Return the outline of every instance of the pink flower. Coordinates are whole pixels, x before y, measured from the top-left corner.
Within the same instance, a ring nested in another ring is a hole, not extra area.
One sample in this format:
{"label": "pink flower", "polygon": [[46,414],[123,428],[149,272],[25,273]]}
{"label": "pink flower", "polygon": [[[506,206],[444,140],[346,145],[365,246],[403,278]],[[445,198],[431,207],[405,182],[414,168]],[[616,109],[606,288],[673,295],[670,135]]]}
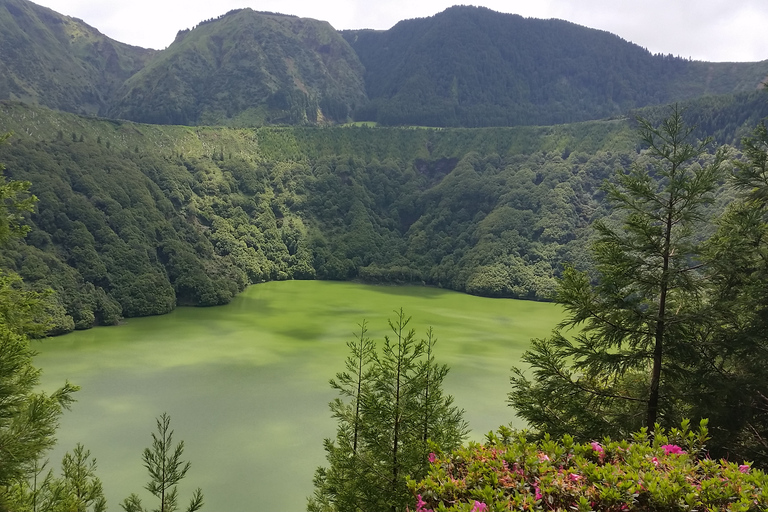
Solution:
{"label": "pink flower", "polygon": [[657,457],[653,457],[652,460],[653,464],[656,466],[660,465],[659,464],[659,462],[657,458]]}
{"label": "pink flower", "polygon": [[597,442],[592,442],[591,445],[594,451],[600,453],[598,454],[603,454],[604,452],[604,450],[602,446]]}
{"label": "pink flower", "polygon": [[576,482],[582,479],[582,476],[574,473],[570,473],[568,476],[568,477],[571,481]]}
{"label": "pink flower", "polygon": [[435,462],[437,457],[436,457],[435,453],[433,453],[431,452],[428,457],[428,459],[430,463],[434,463]]}
{"label": "pink flower", "polygon": [[488,507],[485,503],[477,501],[475,501],[471,512],[487,512]]}
{"label": "pink flower", "polygon": [[415,512],[424,512],[428,511],[424,507],[427,503],[423,500],[421,495],[417,495],[417,502],[416,507],[417,507]]}
{"label": "pink flower", "polygon": [[749,473],[750,469],[750,466],[748,465],[740,465],[738,469],[739,469],[740,472],[745,474]]}
{"label": "pink flower", "polygon": [[665,451],[666,456],[667,455],[672,454],[685,454],[686,452],[681,449],[682,448],[676,445],[672,445],[668,444],[669,445],[664,445],[660,447]]}
{"label": "pink flower", "polygon": [[535,491],[535,498],[536,500],[540,500],[542,497],[542,495],[538,486],[534,484],[533,486]]}
{"label": "pink flower", "polygon": [[543,453],[539,453],[538,456],[539,460],[542,461],[549,461],[550,459],[547,455]]}

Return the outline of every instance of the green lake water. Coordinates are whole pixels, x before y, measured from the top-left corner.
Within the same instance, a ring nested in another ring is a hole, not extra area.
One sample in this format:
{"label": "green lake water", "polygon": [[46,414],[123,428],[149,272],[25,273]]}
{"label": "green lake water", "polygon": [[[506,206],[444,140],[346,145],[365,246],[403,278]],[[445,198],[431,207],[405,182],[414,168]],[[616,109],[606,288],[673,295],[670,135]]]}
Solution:
{"label": "green lake water", "polygon": [[337,282],[289,281],[266,283],[250,287],[226,306],[210,308],[179,308],[166,316],[130,319],[123,325],[78,332],[36,343],[36,364],[44,369],[43,388],[51,390],[68,380],[82,387],[72,411],[65,413],[58,435],[59,446],[49,457],[57,471],[63,453],[82,442],[98,460],[98,475],[102,479],[111,512],[121,510],[119,503],[133,491],[141,496],[148,508],[157,505],[143,488],[148,478],[140,457],[144,448],[150,445],[156,417],[166,411],[171,417],[176,440],[185,440],[184,458],[193,464],[180,488],[180,508],[184,509],[194,487],[203,487],[207,512],[297,512],[305,510],[315,468],[325,463],[322,440],[336,433],[327,405],[335,396],[327,381],[343,368],[349,341],[363,319],[368,321],[370,337],[380,341],[388,332],[387,321],[400,306],[413,319],[410,326],[421,336],[432,325],[438,338],[436,360],[452,367],[443,387],[466,412],[474,440],[481,440],[486,432],[516,419],[506,403],[511,369],[533,337],[546,336],[563,315],[555,304],[483,298],[432,288],[373,286]]}

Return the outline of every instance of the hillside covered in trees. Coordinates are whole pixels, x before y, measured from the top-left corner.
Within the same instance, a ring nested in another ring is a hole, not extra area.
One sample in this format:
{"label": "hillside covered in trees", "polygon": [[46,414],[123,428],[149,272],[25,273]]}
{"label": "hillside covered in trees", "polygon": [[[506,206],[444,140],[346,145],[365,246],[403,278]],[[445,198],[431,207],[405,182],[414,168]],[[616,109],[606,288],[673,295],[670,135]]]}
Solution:
{"label": "hillside covered in trees", "polygon": [[15,99],[56,109],[86,114],[103,113],[110,104],[115,93],[125,80],[144,67],[156,51],[131,46],[110,39],[80,20],[66,16],[25,0],[1,0],[0,5],[0,99]]}
{"label": "hillside covered in trees", "polygon": [[117,92],[107,113],[108,117],[163,124],[233,124],[243,126],[271,124],[301,125],[346,122],[355,108],[367,100],[362,76],[363,68],[354,52],[327,22],[242,9],[198,25],[195,29],[179,32],[175,42],[166,50],[161,52],[139,72],[129,78]]}
{"label": "hillside covered in trees", "polygon": [[359,30],[339,32],[323,21],[239,8],[180,31],[171,46],[160,51],[132,47],[110,39],[81,21],[24,0],[0,0],[0,99],[16,100],[71,112],[160,124],[254,126],[342,124],[349,121],[373,121],[383,125],[459,126],[464,127],[538,125],[577,122],[621,116],[631,109],[715,95],[755,91],[768,76],[768,61],[752,63],[722,63],[696,62],[670,55],[654,55],[616,35],[558,20],[537,20],[469,6],[452,7],[431,17],[403,21],[386,31]]}
{"label": "hillside covered in trees", "polygon": [[480,126],[540,125],[575,122],[621,115],[631,108],[670,103],[701,96],[754,90],[766,77],[767,63],[718,63],[696,62],[670,55],[656,55],[609,32],[590,29],[561,20],[542,20],[495,12],[483,7],[457,6],[431,17],[403,21],[386,31],[359,30],[341,32],[359,56],[366,70],[365,75],[370,104],[356,112],[356,118],[389,125]]}
{"label": "hillside covered in trees", "polygon": [[[16,103],[2,103],[0,131],[16,133],[0,150],[9,178],[29,181],[40,203],[29,219],[33,231],[3,253],[3,266],[18,272],[30,286],[57,290],[52,308],[59,332],[117,322],[119,318],[167,313],[178,304],[207,306],[226,303],[248,284],[281,279],[357,279],[374,283],[423,283],[486,296],[548,299],[565,262],[586,266],[587,226],[605,214],[601,183],[638,156],[631,120],[592,122],[554,127],[434,130],[381,128],[269,128],[249,129],[165,127],[79,117]],[[723,141],[732,142],[766,109],[759,93],[721,101],[715,109],[709,100],[690,105],[690,117],[704,121],[717,112]]]}

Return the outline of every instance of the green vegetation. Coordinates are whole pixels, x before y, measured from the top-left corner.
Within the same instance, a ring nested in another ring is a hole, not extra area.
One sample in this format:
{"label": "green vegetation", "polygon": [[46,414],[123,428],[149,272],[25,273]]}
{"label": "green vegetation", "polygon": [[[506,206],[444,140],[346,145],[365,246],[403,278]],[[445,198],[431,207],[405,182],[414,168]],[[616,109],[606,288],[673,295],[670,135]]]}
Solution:
{"label": "green vegetation", "polygon": [[386,31],[359,30],[338,32],[326,22],[240,8],[178,32],[176,40],[165,50],[145,50],[113,41],[81,21],[22,0],[4,0],[0,6],[0,100],[16,100],[74,112],[150,123],[247,127],[270,125],[330,125],[362,120],[390,126],[476,127],[489,126],[548,125],[624,116],[628,110],[709,96],[754,92],[768,75],[768,61],[749,63],[695,62],[670,55],[656,55],[613,34],[563,21],[530,19],[470,6],[455,6],[431,17],[403,21]]}
{"label": "green vegetation", "polygon": [[[691,380],[685,368],[694,359],[686,355],[690,333],[709,315],[705,289],[710,279],[701,270],[704,249],[700,241],[710,219],[703,216],[703,208],[714,201],[714,193],[723,179],[722,165],[726,155],[720,150],[711,163],[699,164],[710,141],[690,144],[691,129],[685,126],[680,111],[676,109],[658,128],[641,119],[641,138],[648,151],[626,171],[620,171],[615,184],[606,185],[607,200],[624,215],[619,227],[599,219],[593,226],[599,236],[593,248],[597,274],[594,282],[588,274],[568,269],[559,285],[556,301],[565,307],[569,317],[550,338],[535,341],[522,360],[534,369],[534,382],[530,382],[518,368],[515,372],[510,402],[533,427],[559,435],[567,432],[579,439],[599,435],[623,436],[643,425],[651,431],[661,416],[665,425],[683,412],[676,398],[689,394]],[[571,340],[564,336],[563,330],[576,327],[582,331]]]}
{"label": "green vegetation", "polygon": [[[479,134],[473,132],[352,128],[325,130],[268,129],[248,130],[165,128],[83,119],[15,105],[4,105],[6,124],[21,129],[28,116],[35,116],[34,132],[16,137],[0,155],[14,178],[29,180],[40,201],[26,245],[20,242],[4,253],[5,265],[18,271],[33,289],[53,288],[57,293],[51,307],[57,320],[56,332],[116,323],[120,318],[166,313],[178,304],[211,305],[227,303],[248,284],[282,279],[361,279],[368,282],[425,283],[492,296],[546,298],[564,254],[580,252],[578,232],[596,212],[598,183],[623,156],[603,150],[590,158],[587,152],[602,147],[630,151],[626,123],[597,123],[578,127],[501,129]],[[499,275],[518,274],[513,286],[499,284]],[[587,207],[577,214],[567,201],[574,196]],[[516,273],[530,261],[532,270]]]}
{"label": "green vegetation", "polygon": [[[606,189],[616,207],[627,213],[619,227],[597,222],[598,239],[593,248],[597,274],[593,281],[585,274],[569,271],[560,283],[556,301],[565,307],[568,317],[550,338],[535,340],[522,359],[534,370],[530,380],[516,368],[510,402],[535,430],[560,436],[566,433],[581,441],[603,436],[622,437],[639,425],[667,427],[685,417],[710,419],[714,436],[707,448],[712,455],[737,457],[763,466],[768,458],[765,446],[765,302],[765,198],[768,131],[762,123],[744,144],[746,160],[737,162],[733,183],[743,192],[716,221],[703,207],[713,201],[724,156],[720,151],[711,163],[700,162],[704,146],[687,142],[691,131],[683,125],[678,110],[657,129],[644,122],[641,134],[652,162],[640,162]],[[568,340],[559,329],[578,326],[580,332]]]}
{"label": "green vegetation", "polygon": [[450,454],[434,457],[428,476],[420,482],[410,480],[409,486],[417,497],[415,511],[485,512],[507,510],[571,510],[582,512],[645,511],[672,512],[690,510],[758,512],[768,507],[765,489],[768,485],[766,474],[746,464],[712,460],[706,454],[707,427],[703,423],[697,431],[690,431],[686,422],[682,427],[667,432],[659,428],[650,437],[646,429],[634,434],[630,441],[605,440],[577,443],[567,434],[560,441],[547,438],[535,443],[502,427],[497,434],[490,433],[484,445],[474,444]]}
{"label": "green vegetation", "polygon": [[[640,119],[640,136],[647,149],[629,170],[620,171],[615,183],[605,184],[606,194],[620,215],[594,223],[598,237],[592,247],[595,275],[567,270],[559,283],[556,301],[565,307],[567,316],[550,338],[534,340],[522,361],[533,369],[530,381],[521,368],[515,368],[509,400],[534,431],[516,433],[504,427],[483,446],[472,445],[441,459],[433,457],[429,476],[420,482],[410,480],[418,511],[449,510],[480,512],[491,510],[687,510],[758,511],[767,507],[765,472],[752,470],[752,463],[735,464],[729,460],[752,460],[757,468],[765,465],[765,240],[768,179],[768,130],[763,122],[743,144],[745,160],[737,161],[732,181],[741,193],[715,221],[706,206],[714,202],[726,156],[721,150],[713,158],[702,160],[709,140],[694,143],[677,107],[658,127]],[[686,418],[680,430],[664,431],[682,416],[701,419],[700,433],[689,432]],[[563,334],[564,328],[578,328],[569,339]],[[631,436],[629,430],[644,422],[646,426]],[[712,425],[714,435],[710,440],[706,424]],[[553,442],[551,432],[563,442]],[[724,457],[719,463],[710,456]]]}
{"label": "green vegetation", "polygon": [[110,39],[78,19],[63,15],[26,0],[4,0],[0,6],[0,100],[18,100],[66,111],[92,115],[105,112],[122,83],[143,67],[158,52],[124,44]]}
{"label": "green vegetation", "polygon": [[[55,435],[61,414],[73,401],[72,394],[78,389],[68,383],[48,395],[37,390],[40,380],[40,370],[33,366],[32,359],[34,353],[30,347],[30,337],[43,335],[47,327],[42,294],[21,289],[21,279],[16,274],[2,271],[0,275],[0,462],[0,510],[14,509],[16,500],[26,494],[20,486],[27,477],[36,471],[38,461],[56,442]],[[19,212],[31,209],[35,199],[27,195],[29,183],[8,181],[0,177],[0,244],[7,244],[10,237],[24,232],[25,228],[18,224]],[[0,138],[0,144],[5,140],[5,136]],[[4,170],[0,164],[0,174]]]}
{"label": "green vegetation", "polygon": [[355,119],[375,121],[384,125],[462,126],[466,127],[558,124],[624,115],[628,109],[663,104],[711,95],[755,91],[768,74],[768,62],[735,64],[695,62],[670,55],[656,55],[615,35],[560,20],[527,19],[517,15],[498,13],[482,7],[456,6],[431,17],[402,21],[387,31],[355,30],[341,32],[365,65],[365,80],[370,103],[355,111]]}
{"label": "green vegetation", "polygon": [[[178,508],[178,483],[183,479],[190,468],[191,464],[181,460],[184,448],[184,441],[180,442],[174,446],[173,441],[173,430],[170,430],[170,417],[164,412],[156,421],[158,434],[152,433],[152,447],[144,450],[142,457],[144,464],[150,475],[150,480],[145,487],[153,495],[160,500],[158,512],[175,512]],[[127,512],[145,512],[141,500],[137,494],[131,494],[120,506]],[[204,499],[201,489],[197,487],[186,511],[194,512],[202,508]]]}
{"label": "green vegetation", "polygon": [[[124,318],[170,312],[177,304],[212,305],[227,303],[248,284],[283,279],[355,279],[376,283],[423,283],[485,296],[548,299],[567,261],[583,270],[588,268],[589,224],[606,214],[600,183],[636,158],[637,150],[630,121],[607,121],[550,127],[420,130],[381,128],[273,128],[247,129],[163,127],[84,118],[11,103],[0,104],[2,128],[18,133],[0,152],[12,178],[29,181],[40,205],[29,219],[32,230],[25,242],[15,242],[4,252],[2,265],[19,273],[33,290],[54,289],[49,305],[56,333],[115,323]],[[753,118],[755,100],[750,94],[731,104],[723,140],[733,140]],[[707,103],[688,109],[701,120],[712,114]]]}
{"label": "green vegetation", "polygon": [[[0,511],[105,510],[106,496],[92,456],[79,441],[108,408],[117,409],[127,430],[147,411],[177,407],[185,424],[200,422],[204,447],[217,427],[199,408],[211,396],[218,411],[237,409],[237,428],[248,423],[247,441],[224,427],[214,439],[237,439],[235,451],[252,454],[247,462],[222,461],[237,474],[251,474],[254,450],[262,458],[282,435],[307,454],[312,406],[332,398],[313,381],[341,358],[335,323],[343,316],[373,320],[349,294],[300,297],[289,290],[352,290],[350,284],[295,282],[319,279],[421,287],[379,287],[375,292],[408,308],[411,293],[428,299],[426,321],[432,313],[451,325],[445,358],[456,370],[435,362],[435,332],[418,341],[401,308],[378,346],[364,320],[331,387],[341,395],[330,403],[337,436],[324,442],[326,465],[316,470],[309,510],[409,509],[415,495],[416,510],[572,509],[577,510],[756,510],[765,508],[765,475],[751,466],[712,462],[710,455],[768,463],[768,353],[765,348],[768,214],[768,105],[755,89],[768,73],[768,63],[714,65],[655,55],[609,34],[554,20],[528,20],[475,7],[455,7],[431,18],[402,22],[389,31],[335,31],[326,23],[241,8],[182,32],[169,49],[155,53],[115,43],[80,22],[20,0],[0,4],[0,101],[0,132],[16,132],[0,150],[10,180],[0,185]],[[51,353],[113,394],[90,409],[58,477],[45,470],[62,411],[72,403],[73,385],[40,392],[30,339],[169,312],[167,319],[142,319],[154,338],[73,348],[59,339]],[[527,303],[532,312],[564,307],[566,315],[549,338],[536,338],[514,371],[509,401],[533,430],[517,434],[504,427],[483,446],[458,447],[468,431],[460,404],[494,403],[498,383],[478,385],[494,366],[515,364],[523,347],[508,347],[509,330],[520,336],[523,322],[482,298],[483,312],[445,307],[443,288],[485,296],[557,301],[557,305]],[[143,458],[160,512],[177,510],[177,486],[190,469],[163,413]],[[239,295],[250,284],[292,280],[279,289],[290,299],[276,324],[269,300]],[[278,475],[273,465],[279,454],[255,477],[274,495],[279,481],[296,497],[296,480],[320,460]],[[224,320],[200,324],[206,314],[173,311],[179,305],[213,306],[244,303]],[[221,383],[228,380],[249,393],[280,402],[274,418]],[[163,124],[158,126],[57,113],[37,105]],[[121,504],[127,512],[145,511],[133,493]],[[484,327],[502,322],[503,336],[483,335]],[[187,510],[199,510],[204,498],[197,488]],[[698,434],[689,432],[686,417],[703,422]]]}
{"label": "green vegetation", "polygon": [[31,477],[17,481],[12,488],[12,502],[15,511],[49,511],[53,512],[80,511],[104,512],[107,505],[100,479],[96,475],[96,461],[82,444],[78,443],[72,453],[66,453],[61,462],[61,477],[55,477],[52,469],[41,480],[40,476],[48,463],[39,464],[39,458],[31,470]]}
{"label": "green vegetation", "polygon": [[353,50],[327,22],[267,13],[258,13],[247,8],[233,11],[217,19],[202,23],[192,30],[180,32],[173,44],[127,80],[115,96],[108,113],[110,117],[160,124],[259,126],[266,124],[317,125],[346,122],[355,108],[366,101],[365,86],[362,79],[363,68]]}
{"label": "green vegetation", "polygon": [[435,363],[434,350],[437,341],[431,328],[426,332],[426,339],[417,340],[415,330],[408,328],[411,318],[406,318],[402,308],[389,323],[392,337],[386,336],[380,350],[368,336],[365,321],[360,326],[360,333],[353,342],[347,342],[351,353],[346,362],[346,371],[339,373],[331,385],[348,403],[338,398],[331,402],[331,411],[338,424],[335,440],[326,439],[324,445],[329,466],[318,468],[314,479],[315,491],[308,504],[308,511],[354,510],[405,510],[411,499],[404,476],[421,477],[426,474],[428,454],[432,445],[447,450],[457,448],[466,437],[468,430],[462,410],[453,405],[453,397],[443,395],[442,384],[449,367]]}

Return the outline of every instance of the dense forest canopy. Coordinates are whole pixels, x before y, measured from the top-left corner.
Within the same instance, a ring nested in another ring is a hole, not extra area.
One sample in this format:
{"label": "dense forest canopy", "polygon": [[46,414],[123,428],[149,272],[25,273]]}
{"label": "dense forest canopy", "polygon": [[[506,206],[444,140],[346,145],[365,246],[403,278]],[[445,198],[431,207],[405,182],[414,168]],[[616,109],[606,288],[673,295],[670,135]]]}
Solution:
{"label": "dense forest canopy", "polygon": [[[638,155],[631,119],[546,127],[451,130],[360,128],[271,128],[249,129],[162,127],[80,117],[12,103],[3,103],[1,129],[16,133],[0,151],[10,177],[30,181],[40,204],[29,220],[32,229],[25,241],[18,240],[2,254],[4,267],[17,271],[32,288],[57,290],[51,305],[59,332],[116,322],[122,317],[167,313],[178,304],[211,305],[226,303],[248,284],[279,279],[357,279],[377,283],[424,283],[487,296],[548,299],[566,261],[585,269],[589,224],[605,214],[600,184]],[[723,139],[730,142],[752,122],[759,96],[754,94],[727,101],[719,112]],[[705,121],[711,114],[711,100],[691,104],[690,114]]]}

